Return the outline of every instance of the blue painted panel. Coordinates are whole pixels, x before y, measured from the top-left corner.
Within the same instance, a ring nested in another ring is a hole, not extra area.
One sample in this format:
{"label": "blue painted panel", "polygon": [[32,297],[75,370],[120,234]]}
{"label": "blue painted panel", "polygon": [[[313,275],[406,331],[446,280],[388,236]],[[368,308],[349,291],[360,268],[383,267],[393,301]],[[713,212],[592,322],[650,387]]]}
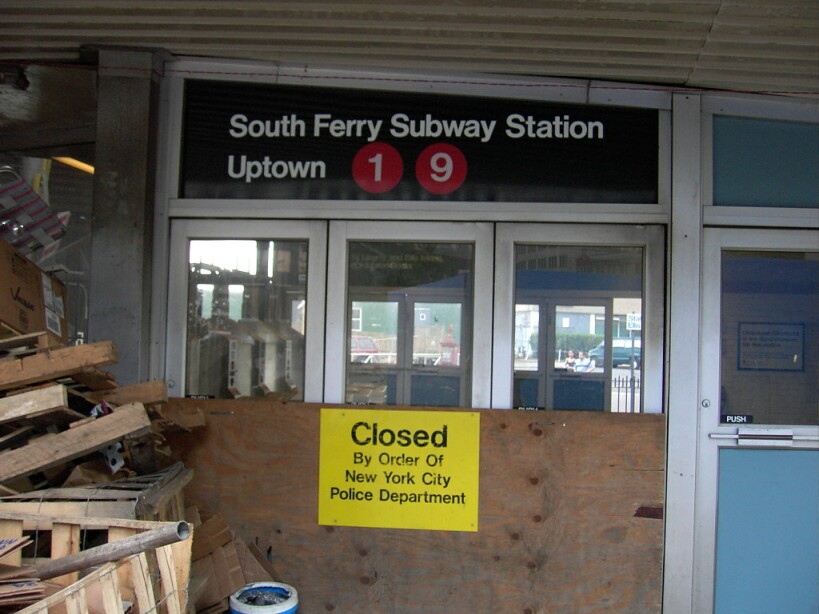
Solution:
{"label": "blue painted panel", "polygon": [[387,374],[387,390],[386,403],[392,405],[397,404],[397,378],[395,374]]}
{"label": "blue painted panel", "polygon": [[793,613],[814,614],[819,611],[819,450],[802,450],[721,449],[719,457],[719,473],[715,605],[715,614],[750,614]]}
{"label": "blue painted panel", "polygon": [[539,396],[538,392],[539,380],[535,377],[515,377],[514,383],[513,406],[530,408],[539,406]]}
{"label": "blue painted panel", "polygon": [[743,206],[819,208],[819,124],[716,116],[713,121],[713,205],[718,206]]}
{"label": "blue painted panel", "polygon": [[450,407],[458,407],[460,403],[460,387],[461,379],[457,376],[413,375],[411,379],[411,405],[420,405]]}
{"label": "blue painted panel", "polygon": [[515,284],[517,292],[549,290],[569,290],[576,291],[589,290],[629,292],[640,292],[642,288],[642,275],[623,275],[582,272],[572,272],[537,270],[517,270],[515,280]]}
{"label": "blue painted panel", "polygon": [[605,381],[596,379],[592,380],[574,379],[556,379],[554,383],[553,400],[555,410],[579,410],[604,411]]}

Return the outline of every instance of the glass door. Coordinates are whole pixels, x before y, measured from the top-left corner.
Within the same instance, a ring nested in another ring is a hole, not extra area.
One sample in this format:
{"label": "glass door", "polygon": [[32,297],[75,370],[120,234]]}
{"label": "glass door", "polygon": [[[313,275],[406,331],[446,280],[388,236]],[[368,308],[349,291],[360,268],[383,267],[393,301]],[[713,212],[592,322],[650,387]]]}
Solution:
{"label": "glass door", "polygon": [[694,606],[697,612],[814,612],[819,610],[819,492],[817,488],[819,458],[819,236],[813,231],[706,229],[704,264],[710,273],[704,276],[701,342],[700,441],[697,465]]}
{"label": "glass door", "polygon": [[[491,268],[488,228],[479,225],[362,223],[337,222],[331,227],[330,305],[344,308],[328,309],[328,350],[341,342],[345,350],[340,371],[336,358],[328,351],[328,394],[338,394],[346,403],[468,407],[474,403],[474,394],[488,398],[484,383],[477,383],[473,348],[477,329],[488,326],[488,310],[483,302],[475,301],[478,293],[490,292],[491,273],[478,273],[478,260]],[[329,321],[342,321],[342,339]]]}
{"label": "glass door", "polygon": [[[571,409],[603,411],[610,406],[611,371],[607,365],[604,354],[611,315],[611,301],[563,298],[558,302],[541,296],[538,300],[532,293],[521,290],[516,293],[515,314],[516,349],[514,363],[514,407],[547,407],[555,409]],[[538,294],[547,294],[543,288]]]}
{"label": "glass door", "polygon": [[[552,305],[550,311],[550,333],[547,337],[546,356],[554,359],[547,360],[546,395],[546,406],[556,409],[604,411],[610,408],[611,388],[611,370],[607,365],[603,351],[611,336],[606,333],[610,329],[611,301],[594,301],[586,300],[561,300],[559,304]],[[573,341],[575,335],[571,332],[578,321],[584,337],[588,334],[595,343],[578,344]],[[643,269],[640,261],[638,270]]]}
{"label": "glass door", "polygon": [[265,397],[274,399],[320,400],[322,379],[309,365],[319,364],[323,346],[323,331],[320,326],[313,332],[307,328],[323,320],[324,262],[324,223],[257,221],[253,223],[197,220],[175,220],[172,227],[166,366],[170,394],[218,398]]}

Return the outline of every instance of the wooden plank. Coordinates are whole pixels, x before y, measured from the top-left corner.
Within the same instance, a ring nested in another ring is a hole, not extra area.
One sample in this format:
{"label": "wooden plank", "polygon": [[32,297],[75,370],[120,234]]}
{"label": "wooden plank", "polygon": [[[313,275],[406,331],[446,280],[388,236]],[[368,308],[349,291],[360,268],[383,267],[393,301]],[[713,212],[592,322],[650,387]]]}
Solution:
{"label": "wooden plank", "polygon": [[27,426],[22,426],[7,434],[0,436],[0,450],[6,449],[27,439],[32,435],[35,429],[33,425],[25,425]]}
{"label": "wooden plank", "polygon": [[202,411],[199,407],[174,404],[170,405],[166,404],[160,409],[160,413],[163,419],[182,429],[189,430],[195,428],[202,427],[206,424],[204,415]]}
{"label": "wooden plank", "polygon": [[183,608],[183,602],[177,581],[176,572],[174,568],[174,561],[173,550],[168,546],[156,548],[156,558],[161,580],[162,594],[165,599],[165,605],[167,609],[167,614],[182,614]]}
{"label": "wooden plank", "polygon": [[59,465],[120,440],[125,437],[143,434],[150,430],[150,420],[142,404],[132,404],[118,409],[112,414],[101,417],[85,425],[44,438],[40,441],[36,440],[23,447],[0,453],[0,483],[29,475],[37,471]]}
{"label": "wooden plank", "polygon": [[66,614],[88,614],[88,610],[85,589],[81,587],[79,590],[68,593],[65,597]]}
{"label": "wooden plank", "polygon": [[193,471],[184,467],[181,463],[177,463],[164,470],[147,475],[121,479],[114,482],[75,487],[45,489],[0,497],[0,509],[64,515],[91,515],[172,521],[184,518],[183,488],[192,480]]}
{"label": "wooden plank", "polygon": [[0,398],[0,423],[15,419],[34,413],[48,411],[53,409],[66,407],[68,403],[66,388],[58,384],[32,390],[16,395]]}
{"label": "wooden plank", "polygon": [[[80,527],[72,523],[55,523],[52,528],[51,537],[51,558],[54,559],[77,553],[80,549]],[[62,586],[67,586],[75,582],[79,579],[79,572],[75,571],[52,579],[52,581]]]}
{"label": "wooden plank", "polygon": [[12,583],[0,583],[0,607],[4,612],[11,606],[28,604],[42,598],[45,593],[43,584],[34,579],[22,579]]}
{"label": "wooden plank", "polygon": [[[138,515],[145,518],[157,516],[177,499],[185,487],[193,478],[193,470],[185,468],[179,463],[174,473],[154,486],[147,489],[137,502],[136,509]],[[174,511],[183,513],[183,509]]]}
{"label": "wooden plank", "polygon": [[135,500],[143,489],[134,488],[130,489],[105,488],[105,483],[98,486],[54,488],[40,490],[3,497],[0,503],[28,500],[37,501],[54,501],[63,500],[70,501],[74,500],[84,502],[92,501]]}
{"label": "wooden plank", "polygon": [[15,349],[32,347],[46,347],[48,337],[46,331],[39,331],[0,339],[0,351],[9,351]]}
{"label": "wooden plank", "polygon": [[35,577],[35,573],[34,569],[27,567],[21,567],[9,565],[2,562],[0,562],[0,583],[11,582],[18,580],[31,578]]}
{"label": "wooden plank", "polygon": [[37,562],[36,566],[38,578],[47,579],[56,577],[75,571],[79,571],[109,562],[124,560],[132,555],[149,550],[157,549],[168,544],[189,538],[190,530],[187,522],[181,521],[176,523],[157,523],[157,527],[144,531],[137,532],[130,536],[117,539],[116,530],[109,532],[109,539],[107,543],[91,547],[74,554],[60,558]]}
{"label": "wooden plank", "polygon": [[[122,591],[130,593],[134,588],[132,581],[132,566],[134,563],[134,558],[129,558],[127,562],[119,565],[117,571],[119,585]],[[117,527],[113,526],[108,529],[107,541],[110,543],[119,540],[132,537],[137,534],[137,531],[131,528]],[[145,554],[144,551],[138,554]]]}
{"label": "wooden plank", "polygon": [[0,361],[0,390],[5,390],[47,380],[53,380],[69,376],[82,370],[116,363],[117,359],[115,348],[112,341],[102,341],[89,344],[53,349],[30,356],[5,360]]}
{"label": "wooden plank", "polygon": [[191,555],[192,539],[195,529],[189,522],[191,533],[191,538],[174,543],[166,547],[172,558],[173,564],[173,571],[175,575],[175,589],[177,593],[181,610],[185,610],[188,605],[187,591],[191,572]]}
{"label": "wooden plank", "polygon": [[80,386],[90,389],[90,391],[113,390],[117,388],[117,384],[112,374],[93,367],[81,369],[70,374],[70,377]]}
{"label": "wooden plank", "polygon": [[[185,594],[189,580],[190,537],[188,524],[180,522],[167,523],[85,517],[69,518],[58,518],[32,514],[7,514],[0,511],[0,535],[5,531],[15,537],[18,532],[46,530],[72,524],[77,530],[108,528],[108,544],[83,551],[76,555],[48,560],[38,559],[37,566],[43,577],[64,571],[75,567],[81,559],[99,567],[90,571],[80,580],[20,611],[26,614],[35,614],[49,611],[82,614],[92,611],[107,614],[122,614],[122,596],[137,602],[134,614],[165,611],[169,614],[182,614],[186,607]],[[123,557],[109,562],[103,561],[110,556],[116,556],[121,552]],[[168,545],[169,539],[183,539]],[[162,581],[154,585],[156,574]],[[162,588],[158,595],[154,586]]]}
{"label": "wooden plank", "polygon": [[100,583],[102,587],[102,591],[104,610],[105,614],[118,614],[123,611],[122,597],[118,580],[117,567],[114,563],[109,563],[105,566],[110,568],[100,578]]}
{"label": "wooden plank", "polygon": [[34,515],[38,514],[61,517],[80,517],[87,514],[103,518],[135,519],[134,500],[114,501],[78,501],[0,501],[0,517],[9,513],[17,513]]}
{"label": "wooden plank", "polygon": [[44,418],[50,423],[61,425],[86,417],[68,407],[68,396],[66,387],[59,384],[37,389],[11,396],[0,398],[0,424],[10,422],[24,420],[34,422],[42,422]]}
{"label": "wooden plank", "polygon": [[131,527],[126,527],[110,526],[108,532],[108,542],[126,538],[127,537],[131,537],[137,533],[137,530]]}
{"label": "wooden plank", "polygon": [[131,560],[131,581],[134,591],[135,596],[136,614],[146,614],[151,611],[155,602],[153,586],[151,579],[151,574],[147,557],[145,553],[140,553]]}
{"label": "wooden plank", "polygon": [[98,403],[104,401],[118,406],[135,402],[139,402],[144,405],[148,405],[158,403],[163,403],[167,401],[167,387],[165,382],[161,380],[144,382],[129,386],[121,386],[112,390],[96,391],[86,393],[86,397],[93,400]]}
{"label": "wooden plank", "polygon": [[[0,541],[7,539],[14,539],[22,537],[24,526],[22,520],[5,518],[0,517]],[[21,566],[22,554],[19,549],[3,557],[3,563],[8,565]]]}
{"label": "wooden plank", "polygon": [[659,613],[661,608],[663,521],[636,514],[640,507],[661,507],[664,499],[665,416],[584,412],[478,410],[481,417],[479,527],[477,532],[376,529],[320,526],[317,522],[319,423],[321,405],[301,403],[274,404],[265,402],[170,399],[168,403],[189,403],[205,410],[208,428],[191,433],[168,434],[169,444],[196,476],[185,490],[186,501],[209,516],[219,510],[238,537],[271,554],[274,567],[283,573],[279,579],[299,589],[299,606],[306,611],[574,612]]}
{"label": "wooden plank", "polygon": [[[51,530],[55,523],[76,524],[83,530],[107,530],[112,527],[127,528],[138,530],[148,530],[167,523],[159,523],[155,521],[138,520],[132,519],[89,516],[80,515],[74,516],[54,516],[36,513],[23,513],[12,511],[6,511],[5,507],[0,507],[0,523],[8,522],[16,526],[21,524],[21,531]],[[183,543],[189,543],[189,539]]]}

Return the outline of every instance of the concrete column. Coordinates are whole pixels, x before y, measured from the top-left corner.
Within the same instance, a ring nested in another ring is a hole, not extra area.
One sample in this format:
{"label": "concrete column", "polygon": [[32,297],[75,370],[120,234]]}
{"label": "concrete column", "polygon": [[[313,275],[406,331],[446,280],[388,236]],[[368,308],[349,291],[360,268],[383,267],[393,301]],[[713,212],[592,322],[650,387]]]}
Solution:
{"label": "concrete column", "polygon": [[118,363],[107,368],[121,386],[147,380],[150,318],[155,161],[156,157],[156,112],[158,96],[158,78],[164,56],[152,50],[113,49],[98,49],[98,95],[95,166],[92,213],[91,272],[89,300],[89,341],[113,340],[117,349]]}

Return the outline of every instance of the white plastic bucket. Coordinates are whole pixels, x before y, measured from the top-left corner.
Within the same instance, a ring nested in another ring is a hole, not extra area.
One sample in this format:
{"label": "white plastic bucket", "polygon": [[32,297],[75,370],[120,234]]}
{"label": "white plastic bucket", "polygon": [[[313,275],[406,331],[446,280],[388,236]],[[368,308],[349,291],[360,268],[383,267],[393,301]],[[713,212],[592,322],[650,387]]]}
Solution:
{"label": "white plastic bucket", "polygon": [[289,585],[275,582],[255,582],[247,585],[229,597],[229,607],[231,614],[293,614],[297,612],[298,606],[298,595],[296,589]]}

